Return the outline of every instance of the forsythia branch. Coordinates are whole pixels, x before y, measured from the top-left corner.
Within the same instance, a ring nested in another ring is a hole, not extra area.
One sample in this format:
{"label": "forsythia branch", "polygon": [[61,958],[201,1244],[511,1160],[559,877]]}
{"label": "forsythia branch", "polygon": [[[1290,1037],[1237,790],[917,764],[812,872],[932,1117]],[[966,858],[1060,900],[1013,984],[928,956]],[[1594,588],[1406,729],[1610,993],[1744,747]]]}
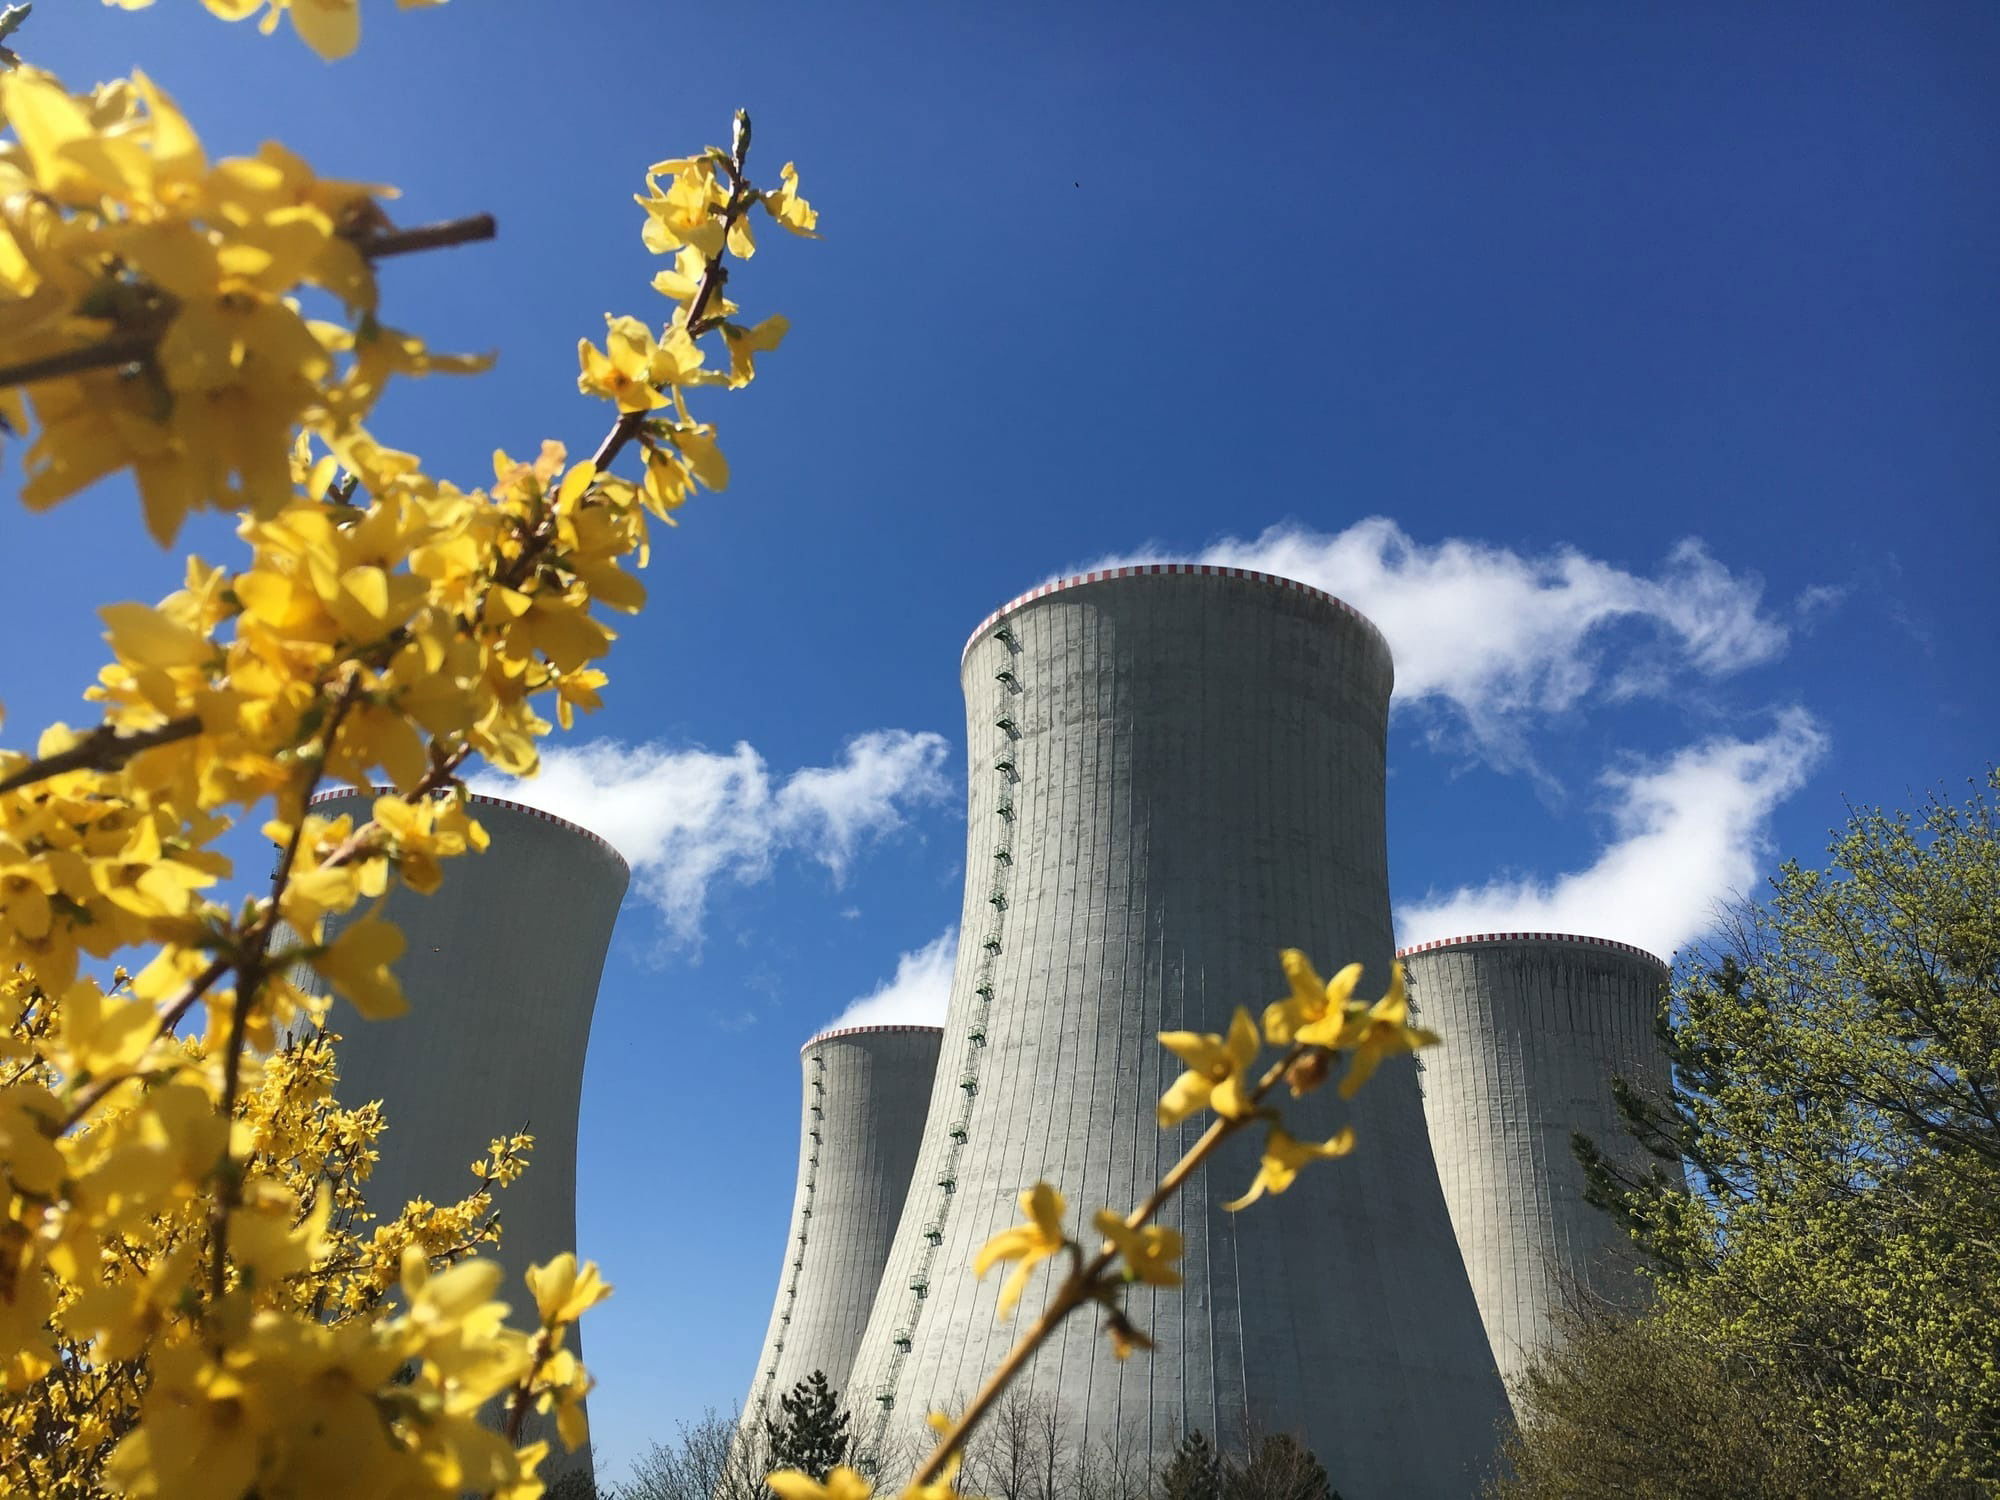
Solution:
{"label": "forsythia branch", "polygon": [[[151,357],[170,318],[166,318],[159,328],[41,357],[0,368],[0,388],[141,362]],[[371,260],[489,240],[497,236],[497,220],[490,212],[403,229],[373,230],[343,235]]]}
{"label": "forsythia branch", "polygon": [[374,259],[494,239],[497,233],[497,222],[493,215],[483,213],[476,215],[398,230],[383,231],[359,240],[359,247],[365,256]]}
{"label": "forsythia branch", "polygon": [[55,776],[78,770],[113,771],[144,750],[190,738],[202,731],[200,717],[187,714],[152,729],[124,735],[108,724],[97,727],[68,749],[33,761],[0,781],[0,795]]}
{"label": "forsythia branch", "polygon": [[[746,212],[753,198],[744,169],[750,140],[749,116],[740,110],[737,115],[738,125],[726,164],[732,187],[722,220],[724,242]],[[721,253],[707,259],[699,286],[685,313],[685,325],[691,336],[700,336],[709,305],[727,282],[728,272]],[[641,412],[626,412],[615,422],[591,460],[598,473],[604,473],[641,429],[648,414]]]}

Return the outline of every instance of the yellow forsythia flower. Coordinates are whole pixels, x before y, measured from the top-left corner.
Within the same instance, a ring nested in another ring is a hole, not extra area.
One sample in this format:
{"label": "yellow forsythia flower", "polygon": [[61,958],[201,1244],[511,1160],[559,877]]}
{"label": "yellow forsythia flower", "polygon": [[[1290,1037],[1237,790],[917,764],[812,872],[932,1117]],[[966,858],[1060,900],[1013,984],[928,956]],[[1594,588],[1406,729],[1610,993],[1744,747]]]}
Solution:
{"label": "yellow forsythia flower", "polygon": [[1185,1031],[1160,1033],[1157,1040],[1190,1067],[1171,1086],[1157,1107],[1157,1117],[1162,1128],[1175,1124],[1207,1106],[1226,1118],[1241,1118],[1252,1111],[1244,1086],[1244,1075],[1259,1051],[1259,1036],[1247,1010],[1238,1006],[1227,1037]]}
{"label": "yellow forsythia flower", "polygon": [[997,1309],[999,1317],[1006,1318],[1016,1306],[1033,1266],[1060,1251],[1068,1242],[1061,1225],[1066,1206],[1063,1196],[1044,1181],[1019,1197],[1020,1206],[1030,1222],[995,1234],[977,1254],[973,1267],[975,1276],[981,1278],[992,1265],[1001,1260],[1014,1260],[1020,1263],[1001,1290]]}
{"label": "yellow forsythia flower", "polygon": [[312,968],[363,1016],[372,1020],[398,1016],[408,1009],[406,1000],[390,967],[402,954],[406,941],[398,928],[385,920],[367,916],[347,926],[323,952],[308,958]]}
{"label": "yellow forsythia flower", "polygon": [[1282,1193],[1292,1184],[1301,1168],[1313,1161],[1343,1156],[1353,1149],[1355,1138],[1352,1127],[1344,1127],[1333,1137],[1322,1143],[1298,1140],[1274,1124],[1269,1131],[1258,1174],[1244,1196],[1223,1206],[1230,1212],[1237,1211],[1269,1192],[1273,1194]]}
{"label": "yellow forsythia flower", "polygon": [[1363,970],[1357,962],[1342,968],[1330,982],[1322,981],[1306,954],[1296,949],[1286,949],[1280,958],[1292,990],[1290,997],[1268,1006],[1264,1015],[1265,1037],[1273,1045],[1287,1045],[1296,1041],[1319,1046],[1336,1047],[1351,1006],[1350,998]]}
{"label": "yellow forsythia flower", "polygon": [[587,1309],[606,1299],[613,1288],[603,1281],[595,1262],[584,1262],[580,1268],[573,1253],[564,1252],[543,1265],[532,1267],[526,1272],[526,1280],[535,1297],[542,1325],[546,1328],[574,1322]]}
{"label": "yellow forsythia flower", "polygon": [[835,1468],[823,1484],[796,1470],[781,1470],[768,1475],[764,1483],[782,1500],[871,1500],[873,1489],[869,1481],[852,1469],[842,1466]]}
{"label": "yellow forsythia flower", "polygon": [[1093,1221],[1100,1233],[1117,1248],[1133,1278],[1150,1285],[1167,1286],[1180,1285],[1182,1277],[1172,1263],[1179,1260],[1183,1251],[1182,1237],[1178,1231],[1158,1225],[1148,1225],[1136,1230],[1128,1227],[1124,1218],[1106,1208],[1098,1212]]}
{"label": "yellow forsythia flower", "polygon": [[1398,962],[1392,968],[1392,982],[1387,993],[1344,1031],[1339,1047],[1352,1053],[1352,1060],[1338,1087],[1343,1098],[1351,1098],[1386,1057],[1412,1052],[1440,1041],[1434,1032],[1408,1024],[1408,1000],[1403,966]]}

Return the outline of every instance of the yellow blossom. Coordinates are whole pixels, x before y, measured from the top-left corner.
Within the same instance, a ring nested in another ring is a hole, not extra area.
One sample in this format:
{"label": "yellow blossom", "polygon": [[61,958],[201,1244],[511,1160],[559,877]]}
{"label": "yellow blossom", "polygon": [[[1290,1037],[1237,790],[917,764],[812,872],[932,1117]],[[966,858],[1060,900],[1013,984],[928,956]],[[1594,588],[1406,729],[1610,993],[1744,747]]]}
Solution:
{"label": "yellow blossom", "polygon": [[576,1321],[584,1311],[607,1298],[613,1288],[602,1280],[595,1262],[584,1262],[580,1268],[574,1253],[564,1252],[545,1264],[531,1267],[526,1274],[526,1280],[535,1298],[543,1327],[550,1328]]}
{"label": "yellow blossom", "polygon": [[1207,1106],[1226,1118],[1241,1118],[1252,1110],[1246,1090],[1246,1072],[1260,1051],[1257,1030],[1246,1008],[1237,1007],[1226,1039],[1218,1035],[1184,1032],[1159,1033],[1159,1042],[1189,1066],[1174,1082],[1157,1106],[1158,1121],[1163,1128],[1180,1122]]}
{"label": "yellow blossom", "polygon": [[1093,1222],[1097,1229],[1117,1250],[1124,1261],[1129,1278],[1151,1285],[1172,1286],[1181,1284],[1182,1277],[1173,1263],[1179,1260],[1183,1251],[1182,1235],[1174,1229],[1156,1225],[1147,1225],[1137,1229],[1130,1228],[1123,1217],[1108,1209],[1097,1212]]}
{"label": "yellow blossom", "polygon": [[1393,965],[1390,989],[1357,1021],[1351,1022],[1343,1036],[1342,1049],[1351,1052],[1352,1060],[1338,1087],[1343,1098],[1351,1098],[1387,1057],[1410,1053],[1440,1041],[1434,1032],[1407,1024],[1409,1011],[1404,967],[1398,962]]}
{"label": "yellow blossom", "polygon": [[1313,1161],[1343,1156],[1353,1149],[1355,1137],[1352,1128],[1346,1127],[1324,1142],[1299,1141],[1277,1125],[1272,1125],[1269,1130],[1258,1173],[1245,1195],[1223,1206],[1230,1212],[1238,1211],[1267,1193],[1278,1194],[1289,1188],[1302,1168]]}
{"label": "yellow blossom", "polygon": [[781,187],[762,194],[762,204],[775,220],[793,233],[808,237],[816,237],[817,213],[798,191],[799,179],[795,164],[787,161],[781,169]]}
{"label": "yellow blossom", "polygon": [[388,967],[402,954],[406,943],[399,929],[378,917],[366,917],[347,925],[324,951],[309,957],[308,963],[367,1019],[381,1019],[401,1014],[408,1008],[399,985]]}
{"label": "yellow blossom", "polygon": [[765,1484],[781,1500],[870,1500],[874,1493],[871,1482],[855,1471],[844,1466],[834,1468],[823,1483],[812,1479],[798,1470],[779,1470],[766,1477]]}
{"label": "yellow blossom", "polygon": [[1061,1225],[1066,1206],[1062,1195],[1044,1181],[1019,1196],[1020,1207],[1030,1222],[997,1233],[980,1249],[973,1263],[974,1276],[981,1278],[991,1266],[1006,1259],[1020,1262],[1000,1291],[997,1312],[1002,1319],[1011,1314],[1023,1291],[1033,1267],[1063,1249],[1069,1243]]}
{"label": "yellow blossom", "polygon": [[1340,970],[1330,982],[1323,982],[1306,955],[1298,949],[1286,949],[1280,958],[1293,992],[1287,999],[1271,1004],[1264,1013],[1265,1038],[1274,1045],[1288,1045],[1295,1041],[1335,1048],[1348,1013],[1350,998],[1363,970],[1361,965],[1353,962]]}

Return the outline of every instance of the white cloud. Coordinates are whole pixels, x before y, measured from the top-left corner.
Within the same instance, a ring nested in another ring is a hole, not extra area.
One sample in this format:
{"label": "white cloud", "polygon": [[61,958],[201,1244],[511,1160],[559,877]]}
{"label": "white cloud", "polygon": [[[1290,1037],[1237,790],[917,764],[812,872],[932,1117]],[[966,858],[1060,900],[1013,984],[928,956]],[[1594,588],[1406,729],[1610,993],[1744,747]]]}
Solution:
{"label": "white cloud", "polygon": [[1432,895],[1399,911],[1399,941],[1405,944],[1493,931],[1551,931],[1613,938],[1666,956],[1711,927],[1723,902],[1752,892],[1767,843],[1768,818],[1778,803],[1800,787],[1828,746],[1826,737],[1810,714],[1797,708],[1783,712],[1771,734],[1754,741],[1717,738],[1686,748],[1650,768],[1608,772],[1601,779],[1612,804],[1613,839],[1588,868],[1546,880],[1530,876],[1503,877],[1481,886]]}
{"label": "white cloud", "polygon": [[853,1001],[829,1027],[841,1027],[896,1024],[941,1025],[944,1020],[956,956],[957,932],[951,928],[923,947],[900,955],[894,975],[868,994]]}
{"label": "white cloud", "polygon": [[[1595,690],[1610,698],[1664,694],[1685,672],[1717,677],[1774,659],[1787,645],[1787,627],[1762,609],[1762,581],[1753,574],[1730,572],[1693,539],[1678,543],[1652,577],[1642,576],[1564,547],[1533,555],[1463,538],[1420,544],[1388,518],[1372,517],[1332,534],[1296,525],[1272,526],[1254,539],[1224,538],[1189,560],[1271,572],[1320,587],[1359,608],[1383,630],[1395,658],[1398,702],[1450,705],[1486,757],[1505,764],[1527,761],[1524,729],[1534,718],[1570,709]],[[1624,639],[1615,664],[1608,665],[1610,629],[1622,622],[1643,627],[1643,640]]]}
{"label": "white cloud", "polygon": [[697,940],[710,889],[721,878],[748,884],[769,876],[776,856],[789,851],[821,863],[840,881],[861,844],[902,827],[906,808],[945,795],[947,742],[937,734],[878,729],[853,738],[836,765],[802,769],[775,783],[762,755],[745,742],[726,753],[604,740],[546,750],[540,776],[524,782],[489,773],[473,779],[473,790],[529,803],[595,831],[618,848],[632,866],[635,892],[658,908],[676,942]]}

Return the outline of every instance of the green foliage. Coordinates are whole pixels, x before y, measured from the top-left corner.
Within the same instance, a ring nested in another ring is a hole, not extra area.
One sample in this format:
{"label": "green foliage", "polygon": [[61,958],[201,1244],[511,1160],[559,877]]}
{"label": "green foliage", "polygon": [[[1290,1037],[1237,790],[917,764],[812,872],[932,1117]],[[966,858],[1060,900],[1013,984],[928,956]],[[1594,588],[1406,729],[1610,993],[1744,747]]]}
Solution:
{"label": "green foliage", "polygon": [[1162,1500],[1222,1500],[1223,1469],[1220,1457],[1208,1439],[1198,1431],[1191,1431],[1183,1437],[1160,1474],[1159,1489]]}
{"label": "green foliage", "polygon": [[[1827,871],[1784,865],[1766,910],[1742,913],[1728,940],[1682,965],[1669,1040],[1677,1071],[1676,1099],[1664,1109],[1624,1098],[1634,1131],[1661,1156],[1685,1158],[1695,1192],[1683,1192],[1668,1171],[1623,1175],[1596,1151],[1582,1151],[1595,1196],[1621,1214],[1656,1268],[1661,1296],[1643,1327],[1601,1354],[1612,1363],[1592,1376],[1551,1366],[1527,1391],[1519,1467],[1531,1472],[1547,1443],[1588,1431],[1615,1448],[1638,1425],[1663,1471],[1689,1461],[1670,1433],[1647,1426],[1645,1400],[1604,1397],[1641,1367],[1691,1361],[1703,1387],[1672,1407],[1712,1407],[1718,1423],[1702,1440],[1726,1450],[1761,1425],[1811,1455],[1818,1482],[1802,1491],[1791,1477],[1727,1493],[1927,1495],[1989,1494],[2000,1481],[2000,985],[2000,773],[1961,806],[1932,797],[1913,815],[1858,810],[1833,843]],[[1714,1392],[1729,1391],[1756,1421],[1743,1426]]]}
{"label": "green foliage", "polygon": [[1487,1492],[1499,1500],[1573,1500],[1580,1496],[1617,1496],[1632,1500],[1772,1500],[1864,1494],[1867,1487],[1842,1468],[1840,1452],[1814,1435],[1810,1394],[1789,1384],[1782,1373],[1734,1356],[1724,1342],[1693,1337],[1654,1320],[1572,1309],[1563,1317],[1560,1342],[1531,1356],[1516,1393],[1524,1414],[1524,1428],[1502,1450],[1504,1475]]}
{"label": "green foliage", "polygon": [[821,1483],[834,1468],[849,1461],[852,1446],[848,1414],[840,1409],[838,1397],[821,1371],[815,1370],[779,1399],[780,1415],[763,1419],[770,1469],[796,1469]]}

